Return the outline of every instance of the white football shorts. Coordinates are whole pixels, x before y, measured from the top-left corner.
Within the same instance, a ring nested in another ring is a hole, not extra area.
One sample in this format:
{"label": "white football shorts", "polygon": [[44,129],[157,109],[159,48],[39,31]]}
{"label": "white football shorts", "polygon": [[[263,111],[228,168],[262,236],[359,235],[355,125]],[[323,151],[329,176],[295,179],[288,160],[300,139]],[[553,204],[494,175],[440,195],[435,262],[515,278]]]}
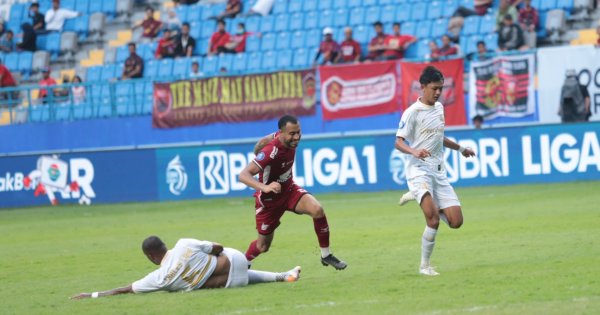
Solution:
{"label": "white football shorts", "polygon": [[453,188],[450,184],[447,178],[446,170],[442,167],[438,170],[437,168],[420,165],[412,167],[417,167],[422,170],[427,169],[423,174],[407,180],[408,187],[418,203],[420,204],[424,195],[428,192],[430,193],[436,205],[439,209],[445,209],[452,206],[461,206],[457,196]]}
{"label": "white football shorts", "polygon": [[230,261],[230,269],[227,283],[225,287],[227,288],[242,287],[248,285],[248,262],[244,254],[237,250],[232,248],[224,248],[223,253]]}

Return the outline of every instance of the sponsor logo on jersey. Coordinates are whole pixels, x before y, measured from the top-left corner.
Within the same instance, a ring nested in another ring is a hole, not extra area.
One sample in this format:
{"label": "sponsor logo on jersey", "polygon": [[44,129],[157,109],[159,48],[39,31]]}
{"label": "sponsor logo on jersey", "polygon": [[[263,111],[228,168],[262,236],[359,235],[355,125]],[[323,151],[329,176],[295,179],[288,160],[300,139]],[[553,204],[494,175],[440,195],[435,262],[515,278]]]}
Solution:
{"label": "sponsor logo on jersey", "polygon": [[179,155],[178,155],[170,161],[167,167],[166,174],[166,181],[169,186],[169,189],[172,194],[179,196],[183,192],[184,192],[187,186],[188,177],[185,168],[182,163]]}
{"label": "sponsor logo on jersey", "polygon": [[260,151],[256,157],[257,162],[258,161],[262,161],[265,157],[264,151],[263,153],[261,150],[261,153]]}
{"label": "sponsor logo on jersey", "polygon": [[272,152],[270,154],[270,158],[273,159],[275,158],[278,152],[278,148],[274,146]]}

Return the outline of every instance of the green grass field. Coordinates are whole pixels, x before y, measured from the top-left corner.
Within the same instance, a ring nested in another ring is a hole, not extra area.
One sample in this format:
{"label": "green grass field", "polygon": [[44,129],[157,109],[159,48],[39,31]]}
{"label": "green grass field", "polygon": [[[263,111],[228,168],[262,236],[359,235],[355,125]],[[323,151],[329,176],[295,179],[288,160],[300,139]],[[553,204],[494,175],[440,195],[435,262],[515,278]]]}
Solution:
{"label": "green grass field", "polygon": [[211,240],[245,251],[249,241],[255,238],[252,198],[209,200],[184,202],[31,208],[0,211],[0,314],[268,314],[427,314],[600,314],[600,181],[578,183],[456,189],[463,204],[465,223],[458,231],[441,224],[432,261],[442,275],[433,278],[418,276],[417,271],[420,255],[420,240],[425,221],[416,203],[400,208],[396,204],[401,192],[338,194],[317,195],[327,211],[332,233],[332,248],[337,255],[348,262],[349,266],[344,272],[324,267],[319,263],[317,243],[310,218],[289,213],[284,216],[270,252],[256,259],[252,269],[283,271],[300,264],[303,268],[301,281],[295,283],[262,284],[236,289],[120,296],[76,301],[67,298],[78,293],[109,289],[127,284],[142,277],[155,268],[141,253],[140,244],[147,235],[157,234],[171,247],[179,238],[188,237]]}

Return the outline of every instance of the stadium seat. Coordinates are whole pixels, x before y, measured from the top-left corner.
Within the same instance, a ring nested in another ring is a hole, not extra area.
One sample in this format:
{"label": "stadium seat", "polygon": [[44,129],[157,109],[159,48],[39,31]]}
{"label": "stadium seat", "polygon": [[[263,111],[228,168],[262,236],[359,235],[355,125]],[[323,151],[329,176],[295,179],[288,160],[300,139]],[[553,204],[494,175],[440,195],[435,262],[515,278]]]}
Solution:
{"label": "stadium seat", "polygon": [[292,35],[288,32],[282,32],[277,35],[276,40],[276,49],[281,50],[290,48],[291,40]]}
{"label": "stadium seat", "polygon": [[306,12],[317,11],[318,7],[318,0],[304,0],[303,3],[303,10]]}
{"label": "stadium seat", "polygon": [[348,26],[348,10],[345,8],[337,8],[335,12],[335,17],[333,21],[333,26],[336,27],[343,27]]}
{"label": "stadium seat", "polygon": [[471,35],[473,36],[468,36],[466,42],[466,46],[464,47],[461,46],[462,50],[465,55],[476,52],[477,48],[477,42],[484,39],[479,35]]}
{"label": "stadium seat", "polygon": [[158,77],[163,78],[168,78],[172,76],[173,68],[173,59],[169,58],[164,58],[159,60],[158,65],[158,74],[157,72]]}
{"label": "stadium seat", "polygon": [[370,24],[372,24],[380,20],[380,7],[378,6],[371,6],[366,9],[365,18],[365,23]]}
{"label": "stadium seat", "polygon": [[33,122],[44,122],[49,121],[50,117],[50,106],[36,105],[34,106],[30,106],[29,110],[30,110],[29,120]]}
{"label": "stadium seat", "polygon": [[102,12],[102,1],[94,0],[90,0],[89,5],[88,12],[91,14],[95,13]]}
{"label": "stadium seat", "polygon": [[116,68],[117,67],[113,64],[114,65],[106,65],[102,67],[101,78],[102,81],[105,82],[109,81],[117,76],[115,74]]}
{"label": "stadium seat", "polygon": [[72,107],[71,104],[62,104],[58,103],[60,104],[55,104],[54,111],[55,117],[54,115],[55,120],[60,121],[65,121],[70,119],[71,117],[71,111]]}
{"label": "stadium seat", "polygon": [[305,32],[303,31],[297,31],[293,33],[292,32],[290,46],[293,50],[294,49],[302,48],[306,46],[305,39]]}
{"label": "stadium seat", "polygon": [[23,11],[25,10],[25,4],[15,3],[11,5],[10,10],[9,16],[10,20],[15,21],[19,21],[21,20],[23,15]]}
{"label": "stadium seat", "polygon": [[207,53],[209,49],[209,43],[207,39],[202,39],[204,40],[197,41],[197,45],[194,52],[195,55],[202,55]]}
{"label": "stadium seat", "polygon": [[275,69],[276,67],[277,57],[273,51],[268,51],[264,53],[263,52],[261,69],[264,71],[271,71]]}
{"label": "stadium seat", "polygon": [[390,5],[383,7],[383,8],[381,12],[380,19],[381,22],[385,24],[387,23],[391,23],[396,22],[396,10],[395,6]]}
{"label": "stadium seat", "polygon": [[203,65],[202,72],[203,72],[208,75],[213,75],[217,73],[218,73],[218,65],[219,59],[217,56],[211,55],[212,56],[207,56],[203,61]]}
{"label": "stadium seat", "polygon": [[250,72],[256,72],[260,71],[261,67],[262,57],[262,53],[258,52],[253,52],[255,53],[250,53],[247,58],[247,61],[246,70]]}
{"label": "stadium seat", "polygon": [[464,36],[472,35],[480,33],[479,32],[479,26],[481,18],[479,16],[475,15],[474,16],[470,16],[465,18],[463,27],[461,31],[461,35]]}
{"label": "stadium seat", "polygon": [[357,7],[352,9],[350,13],[349,24],[352,26],[362,25],[365,24],[365,9],[362,7]]}
{"label": "stadium seat", "polygon": [[320,11],[329,10],[333,8],[333,4],[334,0],[319,0],[318,3],[318,10]]}
{"label": "stadium seat", "polygon": [[347,6],[351,8],[360,7],[362,6],[362,0],[348,0],[347,2]]}
{"label": "stadium seat", "polygon": [[378,3],[379,5],[383,6],[393,4],[396,2],[400,2],[404,0],[397,1],[395,0],[379,0]]}
{"label": "stadium seat", "polygon": [[51,53],[53,57],[57,56],[58,52],[59,52],[61,47],[60,46],[61,34],[59,33],[51,33],[47,35],[46,41],[46,45],[45,49]]}
{"label": "stadium seat", "polygon": [[573,8],[574,6],[574,1],[572,0],[558,0],[556,4],[556,7],[567,11],[568,14]]}
{"label": "stadium seat", "polygon": [[[198,19],[190,20],[188,17],[188,12],[190,12],[194,9],[191,7],[197,7],[197,5],[191,5],[189,6],[185,5],[181,5],[174,8],[174,9],[178,18],[179,18],[181,22],[187,22],[192,23],[190,22],[199,20],[199,16],[198,15]],[[197,13],[201,13],[199,11],[195,10]]]}
{"label": "stadium seat", "polygon": [[397,22],[404,23],[402,22],[407,22],[411,20],[411,9],[412,5],[409,3],[405,3],[398,6],[397,5],[396,12],[396,16]]}
{"label": "stadium seat", "polygon": [[271,14],[287,14],[287,6],[288,0],[275,0],[273,7],[271,11]]}
{"label": "stadium seat", "polygon": [[153,83],[151,82],[148,82],[144,83],[144,100],[142,106],[142,114],[150,114],[152,113],[153,101]]}
{"label": "stadium seat", "polygon": [[246,51],[248,52],[252,52],[259,51],[260,49],[261,43],[261,39],[257,36],[248,36],[246,42]]}
{"label": "stadium seat", "polygon": [[61,34],[60,41],[60,52],[63,53],[74,53],[77,51],[78,47],[78,35],[74,32],[64,32]]}
{"label": "stadium seat", "polygon": [[333,27],[334,21],[334,12],[330,10],[325,10],[320,12],[319,19],[319,25],[318,27],[322,29],[326,27]]}
{"label": "stadium seat", "polygon": [[432,20],[440,18],[443,14],[442,12],[444,9],[441,2],[439,1],[433,1],[429,3],[429,4],[427,12],[427,19],[432,19]]}
{"label": "stadium seat", "polygon": [[422,2],[417,2],[412,5],[411,18],[414,21],[422,20],[426,18],[426,16],[428,8],[428,3],[424,2],[420,1]]}
{"label": "stadium seat", "polygon": [[378,0],[363,0],[362,3],[362,5],[366,7],[369,6],[374,6],[378,4]]}
{"label": "stadium seat", "polygon": [[61,0],[60,3],[60,7],[66,9],[71,10],[75,10],[76,5],[76,1],[74,0]]}
{"label": "stadium seat", "polygon": [[293,55],[293,51],[289,49],[285,50],[282,50],[278,52],[277,57],[277,68],[280,69],[288,69],[292,67]]}
{"label": "stadium seat", "polygon": [[72,18],[74,19],[66,19],[63,26],[63,31],[75,31],[76,18]]}
{"label": "stadium seat", "polygon": [[197,22],[201,21],[202,17],[203,9],[204,7],[200,5],[190,5],[186,7],[188,8],[187,12],[187,19],[190,23],[193,22]]}
{"label": "stadium seat", "polygon": [[144,63],[144,71],[143,76],[146,78],[153,78],[157,77],[158,69],[158,61],[156,60],[150,60]]}
{"label": "stadium seat", "polygon": [[129,52],[128,47],[127,45],[123,45],[116,48],[116,57],[115,62],[120,63],[124,62],[129,56]]}
{"label": "stadium seat", "polygon": [[409,22],[402,23],[401,28],[401,33],[404,34],[415,36],[416,36],[417,28],[417,23],[411,21]]}
{"label": "stadium seat", "polygon": [[83,104],[78,104],[72,107],[72,113],[73,117],[75,120],[92,118],[93,114],[93,109],[92,104],[87,101],[87,99],[86,99]]}
{"label": "stadium seat", "polygon": [[190,58],[184,57],[186,58],[176,58],[173,62],[173,67],[172,76],[178,79],[186,78],[188,74],[191,70],[190,71],[191,67]]}
{"label": "stadium seat", "polygon": [[245,25],[248,32],[259,32],[260,30],[260,26],[261,18],[256,16],[252,16],[247,18]]}
{"label": "stadium seat", "polygon": [[539,10],[544,11],[552,10],[553,9],[557,8],[557,5],[556,0],[545,0],[540,2]]}
{"label": "stadium seat", "polygon": [[89,8],[90,0],[78,0],[76,1],[75,2],[75,11],[79,12],[85,15],[87,15],[89,12]]}
{"label": "stadium seat", "polygon": [[220,72],[222,68],[223,69],[226,69],[226,71],[230,71],[228,70],[232,69],[233,63],[233,59],[234,55],[232,54],[220,54],[218,57],[218,68]]}
{"label": "stadium seat", "polygon": [[415,36],[419,39],[425,39],[430,37],[432,25],[432,21],[430,20],[422,20],[417,22]]}
{"label": "stadium seat", "polygon": [[274,29],[276,32],[280,32],[287,31],[289,28],[289,15],[287,14],[280,14],[276,16],[275,21]]}
{"label": "stadium seat", "polygon": [[290,31],[296,31],[301,30],[303,29],[304,19],[304,14],[301,12],[296,12],[290,17],[289,26]]}
{"label": "stadium seat", "polygon": [[79,35],[79,39],[84,41],[87,37],[90,23],[89,16],[90,15],[83,15],[72,20],[76,21],[75,22],[75,27],[74,31]]}
{"label": "stadium seat", "polygon": [[426,57],[426,55],[430,54],[429,43],[430,39],[422,39],[408,47],[405,57],[408,58],[413,58],[422,59]]}
{"label": "stadium seat", "polygon": [[261,49],[263,52],[269,50],[273,50],[275,47],[276,36],[272,33],[268,33],[263,35],[261,43]]}
{"label": "stadium seat", "polygon": [[32,67],[32,63],[33,53],[31,52],[25,51],[20,53],[18,63],[18,71],[22,72],[22,73],[27,75],[31,73]]}
{"label": "stadium seat", "polygon": [[457,0],[442,0],[442,16],[445,17],[451,17],[459,6]]}
{"label": "stadium seat", "polygon": [[441,19],[438,19],[433,22],[430,36],[434,38],[438,38],[447,33],[447,31],[448,19],[444,18],[439,18]]}
{"label": "stadium seat", "polygon": [[484,41],[488,50],[495,51],[498,49],[498,34],[496,33],[489,33],[491,34],[487,34],[484,38]]}
{"label": "stadium seat", "polygon": [[116,0],[116,6],[115,11],[116,9],[116,15],[120,16],[121,15],[126,15],[130,13],[132,11],[134,3],[132,2],[135,0]]}
{"label": "stadium seat", "polygon": [[100,66],[92,66],[94,67],[89,67],[87,70],[86,77],[86,81],[91,82],[97,82],[101,80],[101,75],[102,67]]}
{"label": "stadium seat", "polygon": [[216,30],[216,22],[212,21],[203,21],[201,24],[201,37],[204,38],[210,38],[212,35]]}
{"label": "stadium seat", "polygon": [[119,116],[127,116],[135,114],[135,106],[134,87],[134,83],[123,81],[118,83],[114,85],[115,90],[116,108],[116,114]]}
{"label": "stadium seat", "polygon": [[348,8],[348,0],[335,0],[333,3],[332,7],[334,10],[342,8]]}
{"label": "stadium seat", "polygon": [[318,28],[319,24],[319,15],[317,11],[309,11],[311,12],[307,12],[304,16],[304,29],[313,29]]}
{"label": "stadium seat", "polygon": [[485,34],[494,32],[496,27],[496,23],[495,16],[491,15],[492,14],[488,14],[484,16],[483,15],[480,19],[479,32],[481,34]]}
{"label": "stadium seat", "polygon": [[313,47],[317,47],[320,45],[321,39],[321,30],[317,29],[309,30],[306,34],[306,47],[313,48]]}
{"label": "stadium seat", "polygon": [[360,43],[365,43],[369,42],[370,39],[368,37],[368,30],[366,26],[361,25],[354,28],[353,29],[353,36],[356,41]]}
{"label": "stadium seat", "polygon": [[232,66],[232,70],[237,73],[243,73],[246,71],[247,59],[248,54],[244,53],[239,53],[235,55],[234,56]]}
{"label": "stadium seat", "polygon": [[301,12],[302,10],[302,0],[292,0],[288,2],[288,6],[287,11],[288,13],[292,13]]}
{"label": "stadium seat", "polygon": [[32,72],[38,72],[42,71],[42,69],[49,67],[50,61],[50,55],[47,51],[39,50],[33,54],[32,61]]}
{"label": "stadium seat", "polygon": [[260,31],[263,33],[271,32],[274,31],[275,27],[275,16],[271,15],[262,18],[261,23]]}
{"label": "stadium seat", "polygon": [[105,29],[106,19],[105,15],[101,12],[97,12],[90,15],[89,19],[88,34],[95,34],[99,33],[100,34],[104,33]]}
{"label": "stadium seat", "polygon": [[294,51],[293,63],[293,67],[304,68],[304,67],[308,67],[310,66],[309,55],[309,51],[306,49],[298,49]]}

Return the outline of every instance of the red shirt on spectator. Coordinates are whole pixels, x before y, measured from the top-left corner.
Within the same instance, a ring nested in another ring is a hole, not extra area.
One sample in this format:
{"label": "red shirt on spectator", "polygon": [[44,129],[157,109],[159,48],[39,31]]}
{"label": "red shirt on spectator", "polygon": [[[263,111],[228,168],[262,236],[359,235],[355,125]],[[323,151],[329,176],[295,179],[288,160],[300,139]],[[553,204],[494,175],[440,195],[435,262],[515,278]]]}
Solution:
{"label": "red shirt on spectator", "polygon": [[222,47],[226,45],[230,40],[230,34],[226,32],[220,32],[216,31],[211,37],[210,42],[209,52],[213,53],[217,52],[218,47]]}
{"label": "red shirt on spectator", "polygon": [[352,39],[350,40],[346,40],[342,42],[340,46],[341,56],[343,62],[350,62],[355,61],[357,57],[361,56],[361,47],[359,43]]}
{"label": "red shirt on spectator", "polygon": [[[522,24],[529,26],[530,25],[534,25],[537,29],[539,19],[537,10],[532,7],[528,7],[530,8],[523,7],[519,12],[519,23]],[[523,30],[526,31],[528,30]]]}
{"label": "red shirt on spectator", "polygon": [[[39,83],[40,86],[50,86],[55,85],[58,83],[51,77],[46,78],[48,79],[42,79]],[[47,97],[48,93],[46,89],[40,89],[39,94],[39,98]]]}
{"label": "red shirt on spectator", "polygon": [[176,44],[170,39],[161,38],[158,43],[156,52],[155,53],[155,57],[158,58],[173,58],[175,55]]}
{"label": "red shirt on spectator", "polygon": [[16,86],[16,83],[11,73],[10,72],[4,65],[0,64],[0,87],[11,87]]}
{"label": "red shirt on spectator", "polygon": [[438,48],[435,52],[432,52],[431,57],[435,59],[442,57],[444,57],[458,54],[458,51],[456,47],[454,46],[449,46],[447,47],[442,47]]}
{"label": "red shirt on spectator", "polygon": [[230,41],[233,42],[239,42],[239,44],[233,49],[238,53],[240,53],[245,51],[246,41],[247,37],[251,36],[253,34],[249,32],[246,32],[242,34],[238,34],[230,36]]}
{"label": "red shirt on spectator", "polygon": [[[377,35],[370,41],[369,46],[382,45],[383,45],[387,36],[386,34],[380,34],[382,35]],[[378,50],[376,51],[372,51],[368,54],[367,58],[370,59],[374,59],[380,56],[384,53],[384,50]]]}
{"label": "red shirt on spectator", "polygon": [[329,41],[325,40],[321,42],[319,49],[319,53],[323,55],[324,57],[324,62],[334,62],[337,55],[334,55],[334,53],[338,53],[340,49],[340,47],[338,43],[333,40]]}
{"label": "red shirt on spectator", "polygon": [[383,54],[383,56],[392,56],[398,58],[403,58],[404,54],[404,50],[399,48],[404,46],[408,42],[416,38],[409,35],[389,35],[384,41],[384,45],[392,47],[396,49],[386,49]]}
{"label": "red shirt on spectator", "polygon": [[153,19],[145,19],[142,24],[143,30],[143,35],[141,36],[148,38],[156,38],[159,32],[162,25],[162,23],[152,18]]}

